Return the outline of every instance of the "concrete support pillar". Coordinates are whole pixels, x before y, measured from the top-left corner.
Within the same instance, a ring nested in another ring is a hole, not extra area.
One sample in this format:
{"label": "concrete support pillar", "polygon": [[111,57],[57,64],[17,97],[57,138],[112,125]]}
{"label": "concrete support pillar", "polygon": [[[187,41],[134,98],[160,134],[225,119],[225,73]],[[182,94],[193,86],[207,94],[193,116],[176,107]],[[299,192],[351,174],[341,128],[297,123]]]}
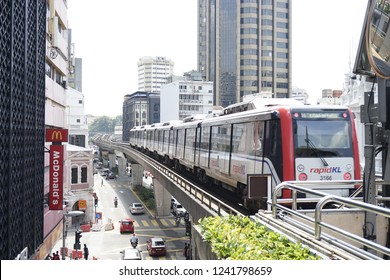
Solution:
{"label": "concrete support pillar", "polygon": [[112,169],[114,167],[116,167],[116,154],[110,154],[112,153],[108,154],[109,162],[109,168]]}
{"label": "concrete support pillar", "polygon": [[142,186],[143,184],[143,174],[144,170],[143,166],[138,164],[132,163],[131,167],[132,173],[132,184],[133,188],[138,186]]}
{"label": "concrete support pillar", "polygon": [[103,159],[103,166],[106,167],[108,166],[108,160],[104,158]]}
{"label": "concrete support pillar", "polygon": [[166,216],[170,215],[171,195],[156,179],[153,179],[154,193],[155,200],[156,206],[156,215],[160,217]]}
{"label": "concrete support pillar", "polygon": [[118,158],[118,175],[121,176],[126,176],[127,159],[123,158]]}

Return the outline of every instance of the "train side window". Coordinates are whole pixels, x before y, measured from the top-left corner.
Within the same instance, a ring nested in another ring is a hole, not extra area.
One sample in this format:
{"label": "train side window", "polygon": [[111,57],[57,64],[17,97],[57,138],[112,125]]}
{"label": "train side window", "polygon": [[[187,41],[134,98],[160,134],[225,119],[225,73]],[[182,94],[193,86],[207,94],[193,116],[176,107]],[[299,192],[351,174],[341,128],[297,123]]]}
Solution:
{"label": "train side window", "polygon": [[253,149],[256,156],[258,156],[262,155],[263,148],[264,134],[264,122],[258,122],[254,123],[254,132],[253,143],[254,149]]}
{"label": "train side window", "polygon": [[268,127],[269,132],[268,135],[268,140],[269,148],[268,153],[270,157],[275,155],[277,150],[278,140],[279,135],[277,127],[274,121],[270,121]]}
{"label": "train side window", "polygon": [[243,123],[238,123],[233,125],[233,129],[232,146],[233,144],[232,152],[235,153],[245,154],[246,152],[246,141],[245,124]]}

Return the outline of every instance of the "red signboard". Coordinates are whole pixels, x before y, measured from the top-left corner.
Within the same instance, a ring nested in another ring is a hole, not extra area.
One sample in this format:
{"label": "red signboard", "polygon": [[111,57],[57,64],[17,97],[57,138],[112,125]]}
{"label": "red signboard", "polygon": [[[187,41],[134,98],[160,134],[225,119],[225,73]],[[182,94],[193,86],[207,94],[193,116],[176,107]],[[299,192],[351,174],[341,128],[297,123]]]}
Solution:
{"label": "red signboard", "polygon": [[50,145],[50,161],[49,192],[49,210],[63,210],[63,145]]}
{"label": "red signboard", "polygon": [[46,142],[68,142],[68,130],[66,129],[46,129]]}

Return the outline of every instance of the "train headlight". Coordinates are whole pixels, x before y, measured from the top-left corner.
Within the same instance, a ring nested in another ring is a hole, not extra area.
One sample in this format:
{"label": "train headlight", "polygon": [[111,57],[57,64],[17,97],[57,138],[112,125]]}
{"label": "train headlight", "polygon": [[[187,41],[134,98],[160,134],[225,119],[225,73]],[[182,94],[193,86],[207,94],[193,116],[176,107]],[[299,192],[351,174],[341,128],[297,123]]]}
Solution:
{"label": "train headlight", "polygon": [[344,180],[351,180],[352,177],[350,173],[348,172],[344,174]]}
{"label": "train headlight", "polygon": [[347,164],[346,169],[349,173],[350,172],[352,171],[352,165],[351,164]]}
{"label": "train headlight", "polygon": [[299,172],[303,172],[305,169],[304,165],[300,164],[297,166],[297,171]]}
{"label": "train headlight", "polygon": [[299,180],[302,181],[306,181],[308,177],[307,178],[307,174],[303,173],[300,173],[298,177]]}

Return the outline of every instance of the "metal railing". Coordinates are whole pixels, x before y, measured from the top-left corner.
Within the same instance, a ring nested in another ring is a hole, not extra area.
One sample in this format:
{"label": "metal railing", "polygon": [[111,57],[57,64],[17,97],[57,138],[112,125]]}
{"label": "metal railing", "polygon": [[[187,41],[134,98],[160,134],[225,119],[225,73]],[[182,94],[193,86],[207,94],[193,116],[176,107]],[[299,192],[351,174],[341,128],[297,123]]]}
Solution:
{"label": "metal railing", "polygon": [[[377,259],[382,259],[373,254],[346,242],[342,241],[322,232],[322,228],[325,228],[344,237],[349,240],[356,242],[365,248],[369,248],[377,252],[390,256],[390,249],[377,243],[322,221],[324,206],[329,203],[335,203],[344,206],[333,209],[325,209],[330,212],[337,213],[356,211],[360,211],[370,212],[386,218],[390,218],[390,209],[381,207],[363,202],[358,200],[329,194],[311,189],[297,184],[304,185],[299,181],[292,181],[290,182],[283,182],[276,187],[272,195],[272,199],[270,203],[273,218],[277,219],[281,219],[313,235],[316,240],[324,240],[350,252],[362,258]],[[298,192],[317,196],[310,201],[317,201],[314,211],[314,218],[303,214],[303,211],[297,210],[297,204],[300,202],[306,202],[309,200],[296,198]],[[320,184],[356,185],[362,183],[362,180],[356,181],[341,181],[335,182],[309,181],[305,182],[305,185],[313,184],[318,186]],[[288,189],[292,191],[292,199],[278,199],[276,195],[284,189]],[[312,224],[313,228],[308,228],[308,225],[290,217],[296,217],[305,220]],[[282,204],[292,203],[292,207],[287,207]],[[384,200],[387,198],[382,198],[378,197],[378,200]],[[378,184],[384,183],[378,180]],[[353,207],[347,209],[345,206]],[[286,213],[290,214],[289,218],[286,214]]]}

